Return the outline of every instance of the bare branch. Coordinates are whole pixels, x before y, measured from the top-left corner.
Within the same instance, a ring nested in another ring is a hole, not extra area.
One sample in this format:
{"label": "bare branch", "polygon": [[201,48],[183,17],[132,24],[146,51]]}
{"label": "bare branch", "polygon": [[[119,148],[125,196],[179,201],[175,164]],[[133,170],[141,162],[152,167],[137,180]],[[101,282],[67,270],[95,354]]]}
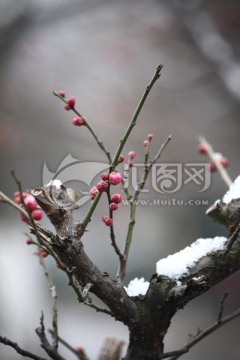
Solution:
{"label": "bare branch", "polygon": [[48,355],[54,360],[67,360],[64,358],[60,355],[55,347],[50,345],[45,334],[44,319],[43,312],[40,319],[40,327],[36,329],[36,332],[41,341],[41,345]]}
{"label": "bare branch", "polygon": [[[234,319],[239,316],[240,316],[240,308],[234,312],[230,315],[225,317],[225,318],[219,320],[219,319],[213,324],[204,330],[197,333],[197,335],[193,336],[189,342],[181,349],[174,352],[171,352],[163,354],[162,359],[166,358],[170,358],[170,360],[175,360],[179,359],[180,356],[189,351],[192,347],[198,343],[206,337],[211,334],[215,331]],[[226,300],[226,295],[225,298]]]}
{"label": "bare branch", "polygon": [[222,299],[220,300],[220,304],[219,313],[217,319],[218,324],[221,321],[224,309],[224,305],[226,300],[228,296],[228,292],[225,292]]}
{"label": "bare branch", "polygon": [[17,353],[25,357],[27,357],[36,360],[47,360],[46,358],[40,357],[32,353],[21,348],[20,348],[18,344],[12,341],[5,337],[0,336],[0,343],[1,343],[8,346],[12,347]]}

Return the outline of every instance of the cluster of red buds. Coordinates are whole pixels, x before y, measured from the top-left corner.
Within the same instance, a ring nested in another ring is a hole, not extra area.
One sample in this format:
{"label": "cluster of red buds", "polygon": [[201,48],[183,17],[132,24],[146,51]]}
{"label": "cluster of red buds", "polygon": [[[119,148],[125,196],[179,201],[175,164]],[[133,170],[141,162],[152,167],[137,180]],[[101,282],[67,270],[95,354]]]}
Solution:
{"label": "cluster of red buds", "polygon": [[38,248],[34,251],[34,255],[41,256],[44,258],[46,258],[48,256],[48,252],[42,248]]}
{"label": "cluster of red buds", "polygon": [[[114,211],[118,209],[118,205],[122,202],[122,198],[121,194],[116,193],[112,195],[111,200],[109,207],[111,211]],[[106,226],[112,226],[113,222],[113,219],[107,216],[103,216],[102,219]]]}
{"label": "cluster of red buds", "polygon": [[[14,193],[14,202],[24,209],[26,207],[29,209],[31,216],[33,220],[40,221],[42,218],[42,213],[40,209],[38,209],[38,206],[36,201],[34,197],[31,195],[25,192],[22,193],[22,197],[21,199],[21,195],[19,191],[18,191]],[[19,216],[22,221],[26,223],[29,223],[29,219],[23,214],[19,211]],[[23,197],[24,203],[23,205],[22,199]]]}
{"label": "cluster of red buds", "polygon": [[[74,109],[76,100],[74,100],[76,99],[72,96],[68,98],[67,101],[66,105],[64,106],[65,110],[70,111],[68,110]],[[65,97],[65,93],[63,92],[61,93],[64,93],[64,96],[61,95],[63,97]],[[60,94],[60,92],[58,93]]]}
{"label": "cluster of red buds", "polygon": [[[214,158],[220,162],[224,168],[227,168],[229,164],[229,162],[227,158],[225,157],[220,153],[214,153]],[[207,148],[205,144],[199,144],[197,148],[197,151],[201,154],[206,155],[207,153]],[[209,171],[214,172],[217,170],[217,167],[215,162],[214,161],[210,161],[208,164],[208,167]]]}
{"label": "cluster of red buds", "polygon": [[114,171],[109,174],[107,173],[102,173],[101,175],[101,179],[103,179],[98,182],[97,186],[92,187],[89,192],[91,199],[93,200],[99,192],[106,192],[108,189],[109,185],[117,185],[121,182],[122,178],[121,174],[118,172]]}
{"label": "cluster of red buds", "polygon": [[[75,97],[71,96],[66,100],[67,102],[65,106],[64,105],[65,110],[69,111],[70,110],[74,109],[76,101]],[[77,116],[77,117],[72,118],[72,124],[75,126],[80,126],[85,125],[86,120],[85,117],[81,116]],[[65,91],[61,90],[57,93],[63,98],[65,98]]]}
{"label": "cluster of red buds", "polygon": [[[89,192],[90,196],[92,200],[96,197],[99,192],[105,192],[109,189],[109,185],[117,185],[122,181],[122,177],[120,173],[116,171],[114,171],[110,173],[105,173],[105,172],[101,174],[101,179],[96,186],[92,187]],[[114,211],[118,209],[118,204],[120,204],[122,200],[122,195],[116,193],[112,195],[110,205],[109,204],[110,211]],[[112,218],[111,218],[107,216],[103,216],[102,219],[104,223],[108,226],[112,226],[113,221]],[[120,160],[123,161],[124,159],[123,155],[122,155]]]}
{"label": "cluster of red buds", "polygon": [[144,143],[144,147],[150,146],[149,145],[150,142],[153,138],[153,134],[148,134],[147,138],[149,139],[144,140],[143,145]]}

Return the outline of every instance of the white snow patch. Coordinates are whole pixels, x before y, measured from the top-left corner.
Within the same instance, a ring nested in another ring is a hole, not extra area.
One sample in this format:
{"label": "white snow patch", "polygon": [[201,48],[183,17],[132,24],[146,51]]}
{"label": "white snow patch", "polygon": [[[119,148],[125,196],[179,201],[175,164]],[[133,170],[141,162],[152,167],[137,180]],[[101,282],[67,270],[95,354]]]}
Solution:
{"label": "white snow patch", "polygon": [[55,186],[59,191],[62,184],[62,182],[60,180],[56,179],[52,180],[45,186],[51,187],[49,186]]}
{"label": "white snow patch", "polygon": [[180,278],[183,274],[188,272],[188,267],[194,266],[195,262],[199,260],[202,257],[206,255],[210,252],[222,249],[226,240],[228,240],[224,237],[214,237],[216,238],[199,239],[195,241],[192,245],[185,248],[177,253],[168,256],[167,258],[161,259],[156,263],[156,270],[158,275],[164,275],[176,279]]}
{"label": "white snow patch", "polygon": [[236,199],[240,198],[240,177],[239,175],[231,185],[229,189],[226,193],[223,198],[223,202],[227,204],[231,202],[234,199]]}
{"label": "white snow patch", "polygon": [[147,291],[149,286],[149,282],[147,281],[142,277],[143,278],[139,278],[141,279],[136,278],[130,281],[128,287],[124,287],[128,295],[131,296],[145,295]]}

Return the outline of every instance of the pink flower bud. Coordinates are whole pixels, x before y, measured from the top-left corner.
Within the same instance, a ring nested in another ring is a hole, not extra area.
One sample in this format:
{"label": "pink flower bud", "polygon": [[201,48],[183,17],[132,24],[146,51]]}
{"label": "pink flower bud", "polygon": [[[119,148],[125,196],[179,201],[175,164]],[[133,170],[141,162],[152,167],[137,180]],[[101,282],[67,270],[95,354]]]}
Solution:
{"label": "pink flower bud", "polygon": [[103,181],[108,181],[109,179],[109,174],[107,173],[103,173],[102,172],[101,177]]}
{"label": "pink flower bud", "polygon": [[151,134],[148,134],[148,139],[150,142],[153,138],[153,134],[149,133]]}
{"label": "pink flower bud", "polygon": [[95,198],[99,191],[98,190],[96,186],[95,186],[91,188],[89,192],[90,196],[92,200]]}
{"label": "pink flower bud", "polygon": [[228,167],[229,163],[228,159],[226,157],[222,157],[220,160],[220,161],[224,168],[225,166],[225,168]]}
{"label": "pink flower bud", "polygon": [[207,165],[208,168],[210,172],[214,172],[218,169],[217,168],[214,162],[209,162]]}
{"label": "pink flower bud", "polygon": [[26,239],[25,243],[28,245],[32,244],[32,243],[31,239]]}
{"label": "pink flower bud", "polygon": [[84,349],[80,346],[78,346],[75,348],[75,352],[76,351],[83,354],[84,353]]}
{"label": "pink flower bud", "polygon": [[97,185],[97,188],[99,192],[105,192],[108,188],[108,182],[106,181],[101,180]]}
{"label": "pink flower bud", "polygon": [[135,158],[136,156],[136,152],[134,151],[129,151],[128,156],[130,160],[131,158],[131,160]]}
{"label": "pink flower bud", "polygon": [[121,195],[116,193],[117,194],[113,194],[111,198],[111,201],[117,204],[121,203],[122,199],[122,196]]}
{"label": "pink flower bud", "polygon": [[42,214],[41,210],[33,210],[31,213],[32,218],[37,221],[41,220],[42,218]]}
{"label": "pink flower bud", "polygon": [[20,196],[17,197],[16,195],[14,198],[14,202],[17,204],[21,204],[21,200]]}
{"label": "pink flower bud", "polygon": [[85,124],[85,118],[83,117],[74,117],[72,120],[72,124],[76,126],[81,126]]}
{"label": "pink flower bud", "polygon": [[112,202],[112,204],[111,202],[109,206],[110,210],[114,211],[118,209],[118,204],[114,202]]}
{"label": "pink flower bud", "polygon": [[69,111],[71,108],[67,103],[64,107],[65,109],[65,110]]}
{"label": "pink flower bud", "polygon": [[107,226],[112,226],[113,222],[113,220],[107,216],[103,216],[102,219],[102,220],[105,224]]}
{"label": "pink flower bud", "polygon": [[146,139],[143,143],[146,148],[149,144],[149,141],[147,140]]}
{"label": "pink flower bud", "polygon": [[31,210],[32,210],[36,209],[37,205],[37,203],[35,199],[32,195],[28,195],[24,200],[26,206]]}
{"label": "pink flower bud", "polygon": [[58,92],[61,97],[65,98],[65,91],[61,90]]}
{"label": "pink flower bud", "polygon": [[109,179],[109,183],[113,185],[116,185],[120,183],[122,179],[121,174],[118,172],[112,172],[111,174],[110,172]]}
{"label": "pink flower bud", "polygon": [[118,163],[122,163],[124,160],[124,155],[122,154],[120,154],[118,159]]}
{"label": "pink flower bud", "polygon": [[74,97],[69,97],[67,101],[67,103],[71,109],[72,108],[76,105],[75,104],[76,101]]}
{"label": "pink flower bud", "polygon": [[48,256],[48,252],[43,249],[41,249],[40,252],[43,258],[46,258]]}
{"label": "pink flower bud", "polygon": [[29,223],[29,219],[19,211],[18,213],[21,220],[26,223]]}
{"label": "pink flower bud", "polygon": [[206,154],[207,150],[207,149],[206,145],[202,144],[199,144],[197,147],[197,151],[201,154]]}

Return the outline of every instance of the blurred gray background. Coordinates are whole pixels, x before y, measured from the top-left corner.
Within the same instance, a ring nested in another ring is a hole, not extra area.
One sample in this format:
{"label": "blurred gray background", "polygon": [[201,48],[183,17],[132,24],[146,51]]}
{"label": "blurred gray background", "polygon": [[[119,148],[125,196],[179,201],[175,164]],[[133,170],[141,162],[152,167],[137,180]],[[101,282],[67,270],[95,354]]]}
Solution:
{"label": "blurred gray background", "polygon": [[[230,159],[229,173],[233,180],[239,173],[240,27],[240,6],[238,1],[162,0],[115,1],[99,0],[20,0],[0,0],[0,124],[1,190],[11,197],[16,188],[9,171],[14,168],[25,189],[41,186],[44,162],[54,174],[63,159],[70,154],[81,161],[106,161],[104,157],[85,128],[76,128],[71,125],[72,114],[65,112],[62,102],[52,95],[52,89],[65,90],[68,96],[76,96],[77,107],[86,117],[109,149],[114,152],[144,89],[159,63],[164,65],[161,78],[154,87],[126,146],[124,154],[131,150],[137,151],[136,162],[142,162],[144,151],[142,143],[148,133],[153,133],[152,154],[156,153],[159,147],[168,135],[172,134],[173,140],[164,152],[162,161],[172,163],[206,162],[196,151],[198,135],[204,135],[215,148]],[[0,234],[0,333],[18,342],[20,346],[43,356],[34,329],[38,326],[41,309],[45,314],[46,326],[51,327],[51,305],[46,280],[31,247],[26,247],[23,232],[27,230],[13,209],[2,204],[0,208],[1,221]],[[155,272],[155,261],[190,244],[198,238],[226,234],[224,229],[204,216],[208,205],[196,206],[141,206],[138,210],[134,241],[129,259],[126,284],[135,276],[148,278]],[[127,329],[121,324],[78,303],[76,297],[68,286],[66,277],[55,265],[51,259],[46,260],[59,295],[59,333],[73,346],[82,345],[91,359],[96,359],[105,337],[115,336],[128,342]],[[236,274],[190,304],[175,317],[166,340],[166,349],[173,350],[183,345],[189,334],[214,322],[218,313],[218,303],[227,289],[230,293],[226,305],[226,314],[240,306],[239,274]],[[235,320],[202,342],[182,358],[191,360],[228,358],[234,360],[240,357],[238,334],[240,320]],[[101,269],[115,275],[117,268],[117,260],[108,238],[108,230],[101,221],[105,200],[97,211],[84,241],[88,252]],[[211,185],[207,191],[200,193],[194,184],[183,187],[176,193],[162,196],[166,199],[208,200],[209,205],[225,193],[227,187],[215,173],[211,179]],[[116,231],[119,244],[123,245],[129,210],[123,206],[116,215]],[[13,350],[0,344],[0,359],[22,359]],[[80,220],[88,207],[86,203],[77,214]],[[62,353],[69,360],[75,358],[63,348]],[[162,198],[153,191],[143,197]],[[49,226],[45,218],[42,224]]]}

